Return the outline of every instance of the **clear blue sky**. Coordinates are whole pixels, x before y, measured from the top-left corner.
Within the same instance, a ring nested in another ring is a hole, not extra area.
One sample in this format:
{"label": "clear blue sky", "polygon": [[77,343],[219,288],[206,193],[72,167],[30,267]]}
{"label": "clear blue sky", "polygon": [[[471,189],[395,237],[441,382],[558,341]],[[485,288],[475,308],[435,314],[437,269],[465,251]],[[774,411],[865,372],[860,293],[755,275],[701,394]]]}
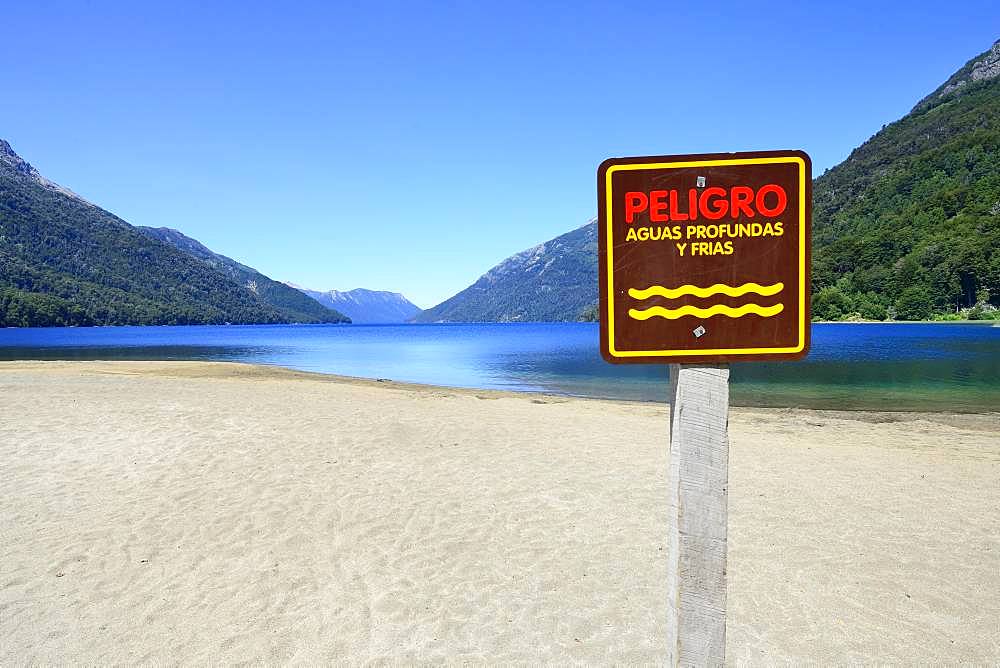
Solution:
{"label": "clear blue sky", "polygon": [[901,116],[961,65],[1000,38],[1000,10],[994,0],[949,5],[938,2],[709,3],[700,1],[640,3],[545,3],[234,3],[207,8],[204,3],[12,3],[4,8],[0,54],[0,135],[47,176],[136,225],[171,226],[273,277],[319,289],[364,287],[401,291],[426,308],[467,286],[498,260],[585,223],[595,212],[595,169],[608,156],[801,147],[812,155],[817,174],[837,163],[882,125]]}

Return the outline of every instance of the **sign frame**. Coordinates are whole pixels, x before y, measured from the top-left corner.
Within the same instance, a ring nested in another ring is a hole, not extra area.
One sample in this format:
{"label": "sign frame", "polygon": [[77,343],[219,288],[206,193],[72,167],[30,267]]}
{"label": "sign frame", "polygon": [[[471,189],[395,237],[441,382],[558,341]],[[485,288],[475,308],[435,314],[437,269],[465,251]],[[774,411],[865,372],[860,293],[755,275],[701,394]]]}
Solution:
{"label": "sign frame", "polygon": [[[609,158],[600,164],[597,172],[598,200],[599,296],[601,352],[606,361],[615,364],[647,364],[651,363],[716,364],[741,361],[801,359],[807,354],[810,346],[811,226],[812,193],[811,160],[805,152],[797,150],[764,151]],[[797,333],[795,345],[739,347],[643,350],[618,350],[615,343],[614,211],[612,180],[614,174],[621,171],[702,168],[709,170],[718,167],[764,165],[793,164],[798,166],[797,198],[798,202],[798,239],[797,264],[798,302]]]}

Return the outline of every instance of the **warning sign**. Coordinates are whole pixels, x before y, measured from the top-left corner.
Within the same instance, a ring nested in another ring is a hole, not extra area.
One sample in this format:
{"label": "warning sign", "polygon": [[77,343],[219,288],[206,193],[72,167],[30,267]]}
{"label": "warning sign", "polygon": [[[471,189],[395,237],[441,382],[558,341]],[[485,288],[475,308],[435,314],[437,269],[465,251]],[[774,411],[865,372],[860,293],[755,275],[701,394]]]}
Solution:
{"label": "warning sign", "polygon": [[797,359],[807,354],[809,343],[809,298],[811,195],[811,165],[808,155],[799,151],[764,152],[621,158],[607,159],[598,169],[598,184],[601,346],[604,358],[613,363],[713,363],[770,359]]}

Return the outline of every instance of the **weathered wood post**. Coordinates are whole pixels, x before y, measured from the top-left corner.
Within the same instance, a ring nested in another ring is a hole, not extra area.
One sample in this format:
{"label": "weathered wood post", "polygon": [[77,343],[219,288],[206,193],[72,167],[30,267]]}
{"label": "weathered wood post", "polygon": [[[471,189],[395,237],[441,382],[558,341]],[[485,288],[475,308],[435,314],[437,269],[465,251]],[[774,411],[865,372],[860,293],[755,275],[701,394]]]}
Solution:
{"label": "weathered wood post", "polygon": [[668,485],[667,649],[671,666],[721,666],[725,661],[728,488],[728,440],[729,362],[797,360],[808,354],[810,335],[811,162],[805,152],[792,150],[733,153],[609,158],[597,168],[598,246],[601,355],[611,364],[671,364],[671,404]]}
{"label": "weathered wood post", "polygon": [[670,369],[671,394],[668,487],[668,648],[671,665],[694,666],[720,666],[724,664],[726,633],[726,563],[727,555],[728,435],[729,365],[706,366],[671,364]]}

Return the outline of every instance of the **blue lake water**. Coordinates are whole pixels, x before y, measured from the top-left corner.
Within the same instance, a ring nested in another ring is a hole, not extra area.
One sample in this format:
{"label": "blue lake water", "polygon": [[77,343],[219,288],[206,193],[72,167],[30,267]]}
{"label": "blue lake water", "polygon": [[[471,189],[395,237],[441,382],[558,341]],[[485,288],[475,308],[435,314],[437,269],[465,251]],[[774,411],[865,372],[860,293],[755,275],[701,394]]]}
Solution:
{"label": "blue lake water", "polygon": [[[598,326],[590,323],[511,324],[344,326],[307,325],[0,329],[0,360],[221,360],[276,365],[317,372],[458,387],[554,392],[582,396],[664,402],[668,391],[666,366],[611,366],[598,353]],[[734,405],[884,410],[940,410],[970,412],[1000,411],[1000,327],[984,324],[819,324],[813,326],[811,354],[801,362],[732,364],[732,401]]]}

